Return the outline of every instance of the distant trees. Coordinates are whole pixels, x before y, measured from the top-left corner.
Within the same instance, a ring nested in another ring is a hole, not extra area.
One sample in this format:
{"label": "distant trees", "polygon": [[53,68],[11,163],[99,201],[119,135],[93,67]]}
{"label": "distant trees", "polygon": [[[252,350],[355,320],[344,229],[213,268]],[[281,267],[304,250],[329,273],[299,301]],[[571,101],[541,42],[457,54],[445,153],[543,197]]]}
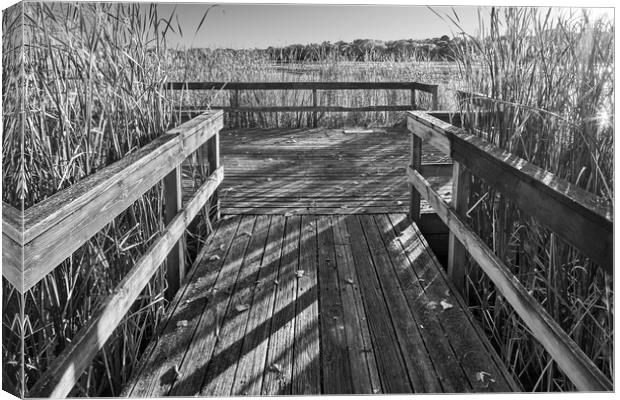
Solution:
{"label": "distant trees", "polygon": [[397,61],[409,59],[414,56],[433,61],[449,61],[454,60],[454,50],[460,46],[464,40],[460,38],[452,38],[445,35],[441,37],[421,40],[405,39],[385,42],[380,40],[366,39],[357,39],[351,42],[340,41],[333,43],[326,41],[319,44],[309,44],[305,45],[295,44],[282,47],[270,47],[265,50],[272,61],[281,62],[319,61],[328,58],[341,58],[353,61],[367,61],[391,59]]}

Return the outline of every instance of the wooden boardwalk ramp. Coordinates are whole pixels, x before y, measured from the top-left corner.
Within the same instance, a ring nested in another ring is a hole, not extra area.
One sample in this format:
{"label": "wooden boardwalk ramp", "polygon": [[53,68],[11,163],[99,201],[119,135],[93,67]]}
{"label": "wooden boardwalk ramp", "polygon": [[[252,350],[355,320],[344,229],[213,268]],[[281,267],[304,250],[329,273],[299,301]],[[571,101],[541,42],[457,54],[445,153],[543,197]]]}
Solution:
{"label": "wooden boardwalk ramp", "polygon": [[174,301],[158,336],[147,349],[137,373],[125,390],[125,394],[133,397],[258,395],[336,393],[483,392],[508,392],[518,388],[451,287],[443,271],[415,224],[409,222],[404,213],[391,214],[333,215],[238,215],[224,217],[218,224]]}
{"label": "wooden boardwalk ramp", "polygon": [[[407,218],[410,190],[404,174],[411,148],[408,134],[400,128],[368,132],[318,129],[282,130],[238,130],[221,132],[221,156],[226,172],[220,195],[222,217],[170,307],[160,332],[148,348],[124,394],[132,397],[258,395],[336,393],[340,394],[502,392],[519,389],[452,287],[417,225]],[[423,165],[443,197],[450,198],[450,160],[434,151],[424,151]],[[422,213],[431,209],[422,205]]]}

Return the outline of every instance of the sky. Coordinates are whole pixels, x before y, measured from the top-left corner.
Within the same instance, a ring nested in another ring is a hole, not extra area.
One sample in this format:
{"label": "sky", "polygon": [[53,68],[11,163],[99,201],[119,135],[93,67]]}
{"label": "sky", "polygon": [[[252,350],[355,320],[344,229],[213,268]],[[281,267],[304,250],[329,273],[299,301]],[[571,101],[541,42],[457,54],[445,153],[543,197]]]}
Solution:
{"label": "sky", "polygon": [[[174,9],[184,36],[173,35],[167,36],[171,46],[192,47],[262,48],[292,44],[319,43],[325,41],[351,41],[355,39],[376,39],[380,40],[421,39],[457,34],[461,31],[444,17],[447,15],[453,16],[453,10],[458,15],[461,26],[466,33],[475,34],[478,28],[478,12],[481,7],[483,16],[489,13],[483,7],[467,6],[432,6],[432,11],[428,6],[416,5],[345,5],[323,4],[242,4],[220,3],[210,9],[198,33],[195,33],[205,12],[214,4],[202,3],[160,3],[158,7],[162,16],[168,17]],[[598,9],[596,13],[606,12],[613,15],[613,9]],[[176,29],[177,23],[174,19],[172,24]]]}

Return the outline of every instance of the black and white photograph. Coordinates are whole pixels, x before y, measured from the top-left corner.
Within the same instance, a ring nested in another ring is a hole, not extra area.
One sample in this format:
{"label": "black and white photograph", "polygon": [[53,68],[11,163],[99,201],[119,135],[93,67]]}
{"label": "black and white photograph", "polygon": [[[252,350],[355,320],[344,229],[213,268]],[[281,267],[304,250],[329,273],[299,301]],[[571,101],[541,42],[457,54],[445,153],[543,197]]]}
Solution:
{"label": "black and white photograph", "polygon": [[584,392],[611,399],[615,391],[614,251],[615,9],[613,3],[483,4],[253,2],[39,1],[2,2],[2,398],[128,397],[132,398],[431,394],[435,395]]}

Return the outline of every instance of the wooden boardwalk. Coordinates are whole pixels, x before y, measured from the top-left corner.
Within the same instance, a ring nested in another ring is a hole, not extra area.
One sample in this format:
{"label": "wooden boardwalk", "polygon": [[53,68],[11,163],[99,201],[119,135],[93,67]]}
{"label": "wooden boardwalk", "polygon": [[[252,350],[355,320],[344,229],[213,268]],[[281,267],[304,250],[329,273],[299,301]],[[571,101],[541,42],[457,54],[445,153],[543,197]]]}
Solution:
{"label": "wooden boardwalk", "polygon": [[146,350],[137,373],[123,394],[135,397],[252,395],[338,393],[479,392],[487,391],[504,392],[518,389],[450,285],[442,269],[415,225],[410,223],[404,214],[336,215],[240,215],[223,217],[170,307],[168,316],[156,338]]}
{"label": "wooden boardwalk", "polygon": [[[222,214],[334,214],[407,212],[410,191],[406,176],[406,167],[410,162],[410,135],[405,128],[386,128],[369,130],[323,129],[247,129],[222,131],[220,140],[222,163],[225,168],[225,178],[220,191]],[[423,159],[429,178],[443,196],[449,201],[451,188],[449,180],[452,172],[449,158],[430,146],[423,148]],[[422,212],[432,212],[425,202],[422,206]]]}

